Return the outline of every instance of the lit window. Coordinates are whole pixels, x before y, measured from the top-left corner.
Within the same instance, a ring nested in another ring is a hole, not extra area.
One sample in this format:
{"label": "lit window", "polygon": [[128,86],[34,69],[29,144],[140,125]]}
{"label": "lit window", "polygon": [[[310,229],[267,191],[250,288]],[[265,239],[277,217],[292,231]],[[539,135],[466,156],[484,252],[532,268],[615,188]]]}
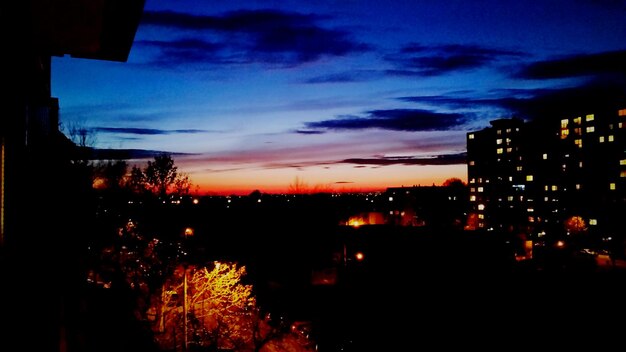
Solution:
{"label": "lit window", "polygon": [[503,148],[497,148],[497,154],[503,154]]}
{"label": "lit window", "polygon": [[600,136],[599,138],[599,142],[602,143],[606,142],[605,141],[605,137],[604,136]]}
{"label": "lit window", "polygon": [[513,181],[513,177],[511,176],[509,176],[508,179],[509,181]]}
{"label": "lit window", "polygon": [[586,115],[586,121],[593,121],[594,119],[594,114],[590,114]]}
{"label": "lit window", "polygon": [[497,135],[501,135],[502,134],[502,130],[497,130]]}
{"label": "lit window", "polygon": [[576,190],[580,190],[581,189],[581,185],[580,184],[576,184],[575,186]]}
{"label": "lit window", "polygon": [[576,145],[580,148],[582,148],[582,141],[581,139],[577,139],[574,141],[575,145]]}
{"label": "lit window", "polygon": [[526,181],[533,181],[533,175],[527,175],[526,177]]}
{"label": "lit window", "polygon": [[544,202],[548,202],[549,201],[549,197],[544,197]]}
{"label": "lit window", "polygon": [[579,168],[583,168],[583,162],[581,161],[579,161]]}
{"label": "lit window", "polygon": [[521,166],[517,166],[516,169],[518,171],[522,171],[523,169],[523,167]]}
{"label": "lit window", "polygon": [[624,126],[624,124],[620,122],[619,124],[618,122],[618,127],[621,128],[625,127]]}
{"label": "lit window", "polygon": [[613,130],[614,128],[614,124],[609,124],[608,126],[610,130]]}
{"label": "lit window", "polygon": [[551,190],[553,191],[557,191],[558,190],[558,186],[556,185],[552,185]]}
{"label": "lit window", "polygon": [[582,129],[580,128],[576,128],[575,127],[574,132],[576,135],[581,135],[582,133]]}
{"label": "lit window", "polygon": [[626,177],[626,171],[620,171],[620,177],[622,177],[622,178]]}
{"label": "lit window", "polygon": [[561,139],[565,139],[569,134],[569,130],[567,129],[562,129],[561,132]]}
{"label": "lit window", "polygon": [[484,188],[482,187],[478,187],[478,192],[480,193],[484,191]]}
{"label": "lit window", "polygon": [[591,133],[595,131],[595,127],[593,126],[587,126],[586,128],[586,132],[589,133]]}
{"label": "lit window", "polygon": [[621,116],[626,116],[626,109],[621,109],[618,111],[618,115]]}
{"label": "lit window", "polygon": [[470,201],[474,202],[475,200],[476,202],[476,196],[475,195],[471,195],[470,197]]}
{"label": "lit window", "polygon": [[567,119],[562,119],[561,122],[561,128],[567,128],[568,126],[569,120]]}
{"label": "lit window", "polygon": [[[484,214],[478,214],[478,218],[480,219],[484,219]],[[482,227],[485,225],[481,223],[481,224],[478,225],[481,227]]]}
{"label": "lit window", "polygon": [[485,209],[485,205],[483,204],[479,204],[478,206],[478,210],[482,211],[483,210]]}
{"label": "lit window", "polygon": [[476,165],[475,164],[475,161],[471,160],[470,162],[469,160],[469,165],[472,166]]}
{"label": "lit window", "polygon": [[471,187],[470,189],[470,193],[471,191],[472,193],[476,191],[475,187]]}
{"label": "lit window", "polygon": [[595,225],[593,226],[597,225],[597,219],[589,219],[589,225]]}
{"label": "lit window", "polygon": [[573,121],[575,124],[581,124],[582,119],[580,118],[582,117],[576,117],[578,118],[574,118]]}
{"label": "lit window", "polygon": [[511,153],[512,151],[512,147],[511,149],[510,147],[506,149],[507,153]]}
{"label": "lit window", "polygon": [[507,145],[511,143],[512,140],[510,138],[506,138],[506,143]]}
{"label": "lit window", "polygon": [[496,142],[497,146],[498,145],[502,144],[503,140],[501,139],[497,139]]}
{"label": "lit window", "polygon": [[[485,226],[485,224],[481,222],[478,224],[479,228],[484,228]],[[482,218],[480,215],[483,215],[481,214],[479,214],[479,217],[480,219],[484,219],[484,215]]]}
{"label": "lit window", "polygon": [[608,141],[611,142],[615,141],[614,140],[614,135],[609,135],[608,137]]}
{"label": "lit window", "polygon": [[470,183],[472,184],[475,183],[475,178],[471,178],[469,182]]}
{"label": "lit window", "polygon": [[473,133],[468,135],[468,139],[474,139],[474,134]]}
{"label": "lit window", "polygon": [[549,186],[547,185],[545,185],[544,188],[545,191],[548,191],[549,190]]}
{"label": "lit window", "polygon": [[609,189],[611,190],[615,190],[616,188],[616,184],[614,183],[610,183],[609,185]]}
{"label": "lit window", "polygon": [[621,159],[620,161],[620,165],[626,165],[626,159]]}
{"label": "lit window", "polygon": [[478,183],[482,183],[483,181],[482,177],[481,179],[480,177],[478,180]]}
{"label": "lit window", "polygon": [[534,212],[534,209],[533,208],[529,208],[526,210],[530,213]]}
{"label": "lit window", "polygon": [[514,200],[514,197],[512,196],[508,196],[507,199],[509,202],[510,202]]}
{"label": "lit window", "polygon": [[548,159],[548,155],[549,154],[545,153],[542,155],[543,160],[547,160]]}
{"label": "lit window", "polygon": [[506,131],[506,133],[511,133],[511,128],[507,128]]}

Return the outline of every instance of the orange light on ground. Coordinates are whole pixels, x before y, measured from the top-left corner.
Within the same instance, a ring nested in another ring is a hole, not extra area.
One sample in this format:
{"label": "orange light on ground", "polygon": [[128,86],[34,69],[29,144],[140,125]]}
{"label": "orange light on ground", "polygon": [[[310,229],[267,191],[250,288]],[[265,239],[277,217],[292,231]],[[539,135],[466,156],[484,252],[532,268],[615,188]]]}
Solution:
{"label": "orange light on ground", "polygon": [[365,224],[364,220],[360,217],[351,217],[348,221],[348,226],[357,227],[358,227]]}
{"label": "orange light on ground", "polygon": [[193,204],[197,205],[198,203],[199,205],[199,201],[196,197],[196,199],[193,199]]}
{"label": "orange light on ground", "polygon": [[184,234],[186,236],[193,236],[194,234],[194,229],[189,227],[185,229]]}
{"label": "orange light on ground", "polygon": [[357,252],[355,255],[356,260],[358,261],[362,261],[364,258],[364,254],[361,252]]}
{"label": "orange light on ground", "polygon": [[556,242],[556,246],[559,248],[560,248],[564,247],[565,243],[564,241],[560,240]]}

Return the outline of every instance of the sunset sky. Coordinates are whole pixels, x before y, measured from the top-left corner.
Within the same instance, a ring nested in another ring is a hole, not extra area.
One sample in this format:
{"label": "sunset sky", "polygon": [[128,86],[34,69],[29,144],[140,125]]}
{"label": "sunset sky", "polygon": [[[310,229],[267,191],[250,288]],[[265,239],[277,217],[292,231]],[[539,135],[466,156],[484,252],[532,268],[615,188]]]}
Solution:
{"label": "sunset sky", "polygon": [[541,118],[537,112],[551,105],[561,106],[572,96],[588,96],[626,87],[626,1],[614,0],[508,1],[504,0],[450,1],[427,0],[385,1],[330,0],[302,1],[270,1],[148,0],[128,61],[123,63],[62,57],[53,57],[52,95],[59,98],[62,125],[78,124],[90,128],[96,138],[95,147],[132,150],[136,157],[128,163],[141,165],[148,154],[161,151],[171,153],[181,172],[187,172],[203,194],[247,194],[256,189],[271,193],[286,191],[297,177],[311,188],[357,191],[403,186],[441,184],[446,178],[457,177],[466,180],[465,133],[488,126],[490,120],[502,117]]}

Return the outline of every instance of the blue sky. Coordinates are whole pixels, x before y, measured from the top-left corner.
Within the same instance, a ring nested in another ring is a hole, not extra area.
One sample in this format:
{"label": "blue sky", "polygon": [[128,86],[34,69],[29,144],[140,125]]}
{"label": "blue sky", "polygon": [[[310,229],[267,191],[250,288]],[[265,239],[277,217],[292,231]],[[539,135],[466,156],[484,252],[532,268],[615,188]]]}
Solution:
{"label": "blue sky", "polygon": [[60,101],[62,124],[79,124],[93,129],[97,147],[150,152],[133,154],[130,164],[142,164],[140,157],[158,151],[172,152],[177,165],[205,193],[248,193],[256,188],[265,192],[283,192],[297,177],[313,188],[341,190],[366,190],[405,185],[440,183],[451,177],[466,178],[465,133],[488,126],[489,120],[502,117],[541,118],[543,114],[559,110],[572,97],[624,96],[626,80],[626,2],[613,0],[485,1],[202,1],[148,0],[128,61],[123,63],[62,57],[53,57],[52,92]]}

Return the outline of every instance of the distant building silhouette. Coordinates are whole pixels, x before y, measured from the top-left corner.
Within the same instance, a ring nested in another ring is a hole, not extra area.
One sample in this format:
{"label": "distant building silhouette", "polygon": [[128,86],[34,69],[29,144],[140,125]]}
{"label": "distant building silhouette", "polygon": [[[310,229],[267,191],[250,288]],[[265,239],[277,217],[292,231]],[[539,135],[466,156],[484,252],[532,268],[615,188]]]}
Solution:
{"label": "distant building silhouette", "polygon": [[448,186],[428,186],[394,187],[388,188],[384,194],[384,198],[388,201],[385,213],[388,224],[404,226],[453,227],[463,227],[467,213],[467,187],[461,183]]}
{"label": "distant building silhouette", "polygon": [[565,115],[525,122],[517,118],[492,120],[490,127],[467,134],[468,184],[470,188],[471,211],[467,228],[501,231],[532,236],[541,236],[546,234],[567,235],[565,222],[574,217],[582,218],[588,231],[607,237],[620,236],[626,228],[623,217],[626,212],[626,102],[621,106],[607,106]]}

